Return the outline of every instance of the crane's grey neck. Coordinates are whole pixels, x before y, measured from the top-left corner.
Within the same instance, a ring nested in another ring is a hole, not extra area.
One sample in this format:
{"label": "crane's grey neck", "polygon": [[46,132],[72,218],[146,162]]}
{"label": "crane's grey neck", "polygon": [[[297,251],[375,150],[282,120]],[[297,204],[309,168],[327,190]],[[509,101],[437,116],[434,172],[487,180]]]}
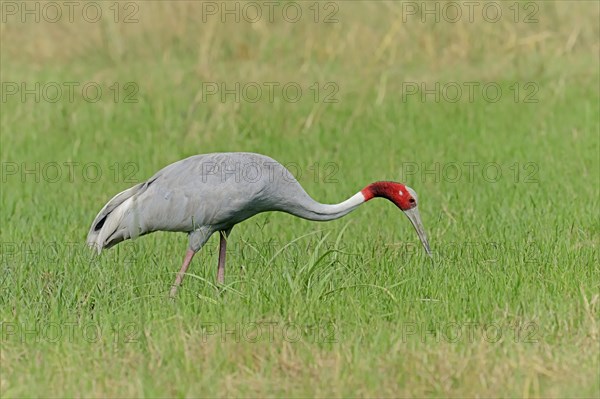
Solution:
{"label": "crane's grey neck", "polygon": [[346,200],[338,204],[323,204],[318,202],[307,196],[297,203],[291,204],[285,209],[280,209],[286,212],[304,219],[315,221],[325,221],[334,220],[342,217],[349,213],[365,202],[365,198],[361,191]]}

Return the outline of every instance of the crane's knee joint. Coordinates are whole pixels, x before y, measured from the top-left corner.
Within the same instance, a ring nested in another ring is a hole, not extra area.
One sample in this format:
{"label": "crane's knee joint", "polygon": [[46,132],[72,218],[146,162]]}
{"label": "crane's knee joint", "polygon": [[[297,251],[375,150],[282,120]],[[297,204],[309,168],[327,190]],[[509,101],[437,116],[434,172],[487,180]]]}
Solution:
{"label": "crane's knee joint", "polygon": [[199,251],[202,247],[208,240],[214,232],[213,230],[207,227],[202,227],[189,233],[189,248],[195,252]]}

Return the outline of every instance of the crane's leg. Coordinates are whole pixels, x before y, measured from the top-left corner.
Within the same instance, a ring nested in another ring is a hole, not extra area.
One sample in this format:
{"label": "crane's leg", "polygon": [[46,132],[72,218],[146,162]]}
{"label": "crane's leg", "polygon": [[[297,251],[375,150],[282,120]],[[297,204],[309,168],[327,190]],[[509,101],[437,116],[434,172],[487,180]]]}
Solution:
{"label": "crane's leg", "polygon": [[186,255],[184,259],[183,264],[170,291],[170,296],[172,299],[175,295],[179,286],[180,286],[187,270],[195,254],[195,252],[191,249],[187,249]]}
{"label": "crane's leg", "polygon": [[189,246],[182,266],[170,291],[170,297],[174,297],[178,288],[181,284],[189,266],[195,253],[199,251],[208,240],[213,233],[211,226],[202,226],[189,233]]}
{"label": "crane's leg", "polygon": [[218,265],[217,282],[222,285],[224,282],[225,265],[226,253],[227,237],[231,229],[225,231],[220,231],[220,245]]}

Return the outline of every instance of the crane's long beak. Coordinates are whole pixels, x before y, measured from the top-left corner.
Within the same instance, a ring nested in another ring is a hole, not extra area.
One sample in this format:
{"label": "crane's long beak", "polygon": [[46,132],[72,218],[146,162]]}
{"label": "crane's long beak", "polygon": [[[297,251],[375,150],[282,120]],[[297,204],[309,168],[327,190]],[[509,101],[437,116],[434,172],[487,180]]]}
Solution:
{"label": "crane's long beak", "polygon": [[422,224],[420,215],[417,207],[413,208],[405,211],[404,212],[411,222],[415,229],[427,253],[430,257],[432,256],[430,248],[424,228]]}

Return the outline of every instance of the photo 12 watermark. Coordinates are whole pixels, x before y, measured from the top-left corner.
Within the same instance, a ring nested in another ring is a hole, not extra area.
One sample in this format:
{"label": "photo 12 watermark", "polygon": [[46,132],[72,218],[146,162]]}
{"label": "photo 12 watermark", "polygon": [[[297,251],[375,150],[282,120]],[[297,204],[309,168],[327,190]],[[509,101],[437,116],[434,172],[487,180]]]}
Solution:
{"label": "photo 12 watermark", "polygon": [[79,242],[66,242],[56,241],[46,242],[42,241],[28,242],[23,242],[4,241],[0,243],[0,264],[5,266],[12,264],[61,264],[72,263],[74,259],[84,260],[86,263],[92,260],[94,254],[90,249],[85,247],[85,243]]}
{"label": "photo 12 watermark", "polygon": [[399,330],[400,340],[403,344],[413,339],[423,343],[448,343],[452,344],[461,343],[485,342],[494,344],[503,341],[511,341],[517,343],[534,344],[539,342],[539,326],[534,322],[528,322],[515,325],[508,325],[496,323],[450,322],[440,324],[421,322],[402,322]]}
{"label": "photo 12 watermark", "polygon": [[[5,278],[11,277],[12,267],[18,265],[55,265],[59,266],[70,265],[81,265],[86,267],[100,264],[103,258],[98,256],[97,248],[89,246],[83,241],[23,241],[0,241],[0,266],[4,267]],[[136,241],[128,240],[108,252],[109,258],[113,260],[118,259],[118,265],[127,267],[135,263],[140,253]],[[94,219],[89,220],[90,225]]]}
{"label": "photo 12 watermark", "polygon": [[2,183],[13,182],[27,183],[29,182],[42,183],[78,183],[82,182],[89,183],[95,183],[104,179],[109,180],[115,183],[130,183],[134,184],[140,182],[139,171],[139,165],[135,162],[127,162],[121,163],[117,162],[107,165],[103,165],[97,162],[60,161],[38,162],[16,162],[8,161],[0,163],[1,177]]}
{"label": "photo 12 watermark", "polygon": [[339,341],[339,328],[334,322],[327,322],[312,324],[302,324],[288,321],[286,322],[272,321],[226,322],[216,322],[201,322],[201,336],[202,342],[206,343],[210,340],[218,340],[223,343],[238,343],[243,342],[250,343],[265,342],[270,343],[283,341],[290,343],[306,342],[311,343],[334,343]]}
{"label": "photo 12 watermark", "polygon": [[338,183],[336,176],[339,171],[339,165],[334,162],[315,162],[303,169],[298,163],[292,162],[281,164],[274,161],[272,162],[236,162],[232,164],[223,162],[203,162],[200,168],[202,172],[200,180],[204,183],[211,181],[225,182],[229,180],[238,183],[256,183],[260,181],[264,181],[271,183],[278,181],[288,182],[293,182],[306,178],[311,179],[316,183]]}
{"label": "photo 12 watermark", "polygon": [[514,183],[535,184],[539,184],[539,164],[527,161],[523,162],[516,161],[507,163],[495,162],[467,161],[457,161],[455,162],[403,162],[400,167],[399,172],[399,179],[402,181],[419,181],[423,183],[431,182],[436,183],[444,182],[449,183],[466,183],[470,184],[481,183],[496,183],[502,180],[508,180]]}
{"label": "photo 12 watermark", "polygon": [[107,21],[116,23],[129,24],[138,23],[140,16],[140,7],[139,2],[129,1],[1,1],[0,6],[0,21],[6,24],[17,23],[21,24],[30,23],[78,23],[83,22],[91,24],[96,24]]}
{"label": "photo 12 watermark", "polygon": [[402,23],[409,23],[487,23],[494,24],[505,21],[517,24],[534,24],[539,23],[539,5],[532,1],[400,1]]}
{"label": "photo 12 watermark", "polygon": [[117,344],[126,344],[137,343],[141,334],[141,329],[139,325],[135,323],[125,323],[113,325],[102,325],[96,322],[87,322],[83,323],[73,322],[12,322],[4,321],[0,323],[0,342],[15,342],[31,344],[32,343],[84,342],[91,343],[111,342]]}
{"label": "photo 12 watermark", "polygon": [[309,99],[315,103],[337,103],[340,101],[338,95],[340,88],[336,82],[315,82],[308,85],[304,85],[298,82],[287,81],[283,82],[270,81],[266,82],[202,82],[201,87],[201,101],[204,103],[212,102],[231,103],[252,103],[265,102],[271,104],[279,100],[285,103],[297,103],[304,97]]}
{"label": "photo 12 watermark", "polygon": [[6,103],[10,101],[15,101],[23,103],[56,103],[60,102],[73,103],[81,101],[88,103],[109,102],[129,104],[138,102],[139,85],[135,82],[131,81],[127,82],[112,82],[109,84],[90,81],[82,82],[75,81],[51,82],[29,82],[3,81],[0,86],[0,98],[2,103]]}
{"label": "photo 12 watermark", "polygon": [[539,103],[538,93],[540,89],[538,82],[513,82],[507,85],[502,85],[496,82],[488,82],[468,81],[462,82],[453,81],[449,82],[402,82],[402,102],[417,101],[423,103],[473,103],[483,101],[487,103],[497,103],[503,100],[516,103],[529,104],[534,104]]}
{"label": "photo 12 watermark", "polygon": [[295,24],[305,22],[320,24],[339,24],[340,3],[336,1],[283,1],[206,1],[201,3],[201,23],[215,22],[226,23],[244,23],[248,24],[265,23],[286,23]]}

